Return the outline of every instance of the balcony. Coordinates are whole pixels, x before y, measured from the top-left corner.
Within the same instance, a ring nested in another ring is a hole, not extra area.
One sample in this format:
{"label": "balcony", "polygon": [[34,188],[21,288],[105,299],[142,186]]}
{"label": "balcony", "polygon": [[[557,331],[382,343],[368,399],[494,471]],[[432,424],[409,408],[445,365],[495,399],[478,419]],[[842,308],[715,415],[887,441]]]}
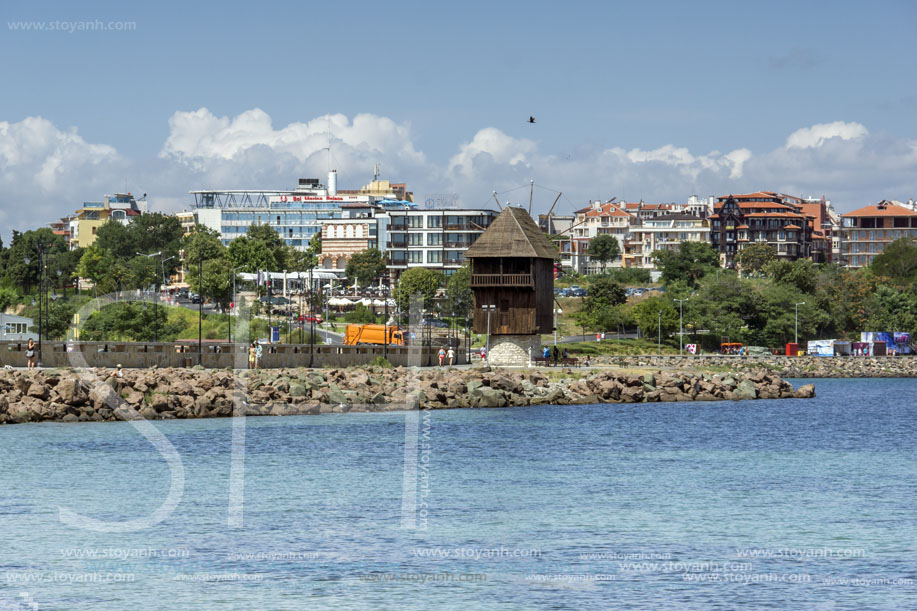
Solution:
{"label": "balcony", "polygon": [[472,274],[470,283],[471,287],[534,287],[534,283],[532,274],[524,273],[526,274]]}

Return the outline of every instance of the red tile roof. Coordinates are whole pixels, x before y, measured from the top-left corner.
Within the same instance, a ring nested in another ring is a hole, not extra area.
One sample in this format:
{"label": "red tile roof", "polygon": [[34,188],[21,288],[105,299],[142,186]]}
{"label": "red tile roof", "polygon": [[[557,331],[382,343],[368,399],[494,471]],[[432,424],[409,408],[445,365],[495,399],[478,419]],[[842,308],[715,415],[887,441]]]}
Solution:
{"label": "red tile roof", "polygon": [[865,217],[888,216],[917,216],[917,212],[911,210],[903,207],[888,203],[884,201],[878,204],[864,207],[842,215],[844,217]]}

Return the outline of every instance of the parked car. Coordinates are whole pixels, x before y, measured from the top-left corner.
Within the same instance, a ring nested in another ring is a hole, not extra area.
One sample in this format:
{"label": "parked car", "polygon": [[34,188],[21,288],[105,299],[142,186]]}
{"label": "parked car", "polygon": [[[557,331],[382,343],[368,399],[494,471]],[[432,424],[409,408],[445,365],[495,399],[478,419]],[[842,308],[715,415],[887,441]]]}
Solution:
{"label": "parked car", "polygon": [[320,324],[324,321],[321,315],[307,315],[303,317],[303,321],[310,323]]}
{"label": "parked car", "polygon": [[431,326],[437,328],[448,328],[450,327],[449,323],[439,319],[425,319],[422,324],[426,326]]}

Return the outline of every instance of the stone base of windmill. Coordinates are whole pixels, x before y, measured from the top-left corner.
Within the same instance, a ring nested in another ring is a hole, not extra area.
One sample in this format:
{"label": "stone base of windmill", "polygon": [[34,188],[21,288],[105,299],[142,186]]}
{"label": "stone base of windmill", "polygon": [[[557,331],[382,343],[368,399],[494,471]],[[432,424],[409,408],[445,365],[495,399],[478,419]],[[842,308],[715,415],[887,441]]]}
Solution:
{"label": "stone base of windmill", "polygon": [[492,366],[528,366],[531,358],[541,356],[542,352],[541,335],[492,335],[490,339],[490,351],[488,355],[488,364]]}

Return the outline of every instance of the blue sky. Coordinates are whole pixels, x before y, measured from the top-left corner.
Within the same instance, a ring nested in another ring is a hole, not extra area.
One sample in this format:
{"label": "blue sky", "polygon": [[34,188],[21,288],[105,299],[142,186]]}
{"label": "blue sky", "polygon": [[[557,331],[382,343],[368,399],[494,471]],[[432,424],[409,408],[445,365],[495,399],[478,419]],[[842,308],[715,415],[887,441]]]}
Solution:
{"label": "blue sky", "polygon": [[[466,205],[481,205],[490,192],[534,181],[564,190],[571,206],[595,197],[664,202],[741,190],[778,189],[800,195],[826,194],[842,212],[882,198],[917,198],[917,81],[913,78],[915,5],[907,2],[633,3],[479,2],[221,3],[207,8],[194,3],[4,3],[0,9],[0,91],[0,222],[21,228],[47,222],[74,209],[79,202],[121,189],[150,193],[154,208],[181,209],[189,189],[207,187],[284,187],[328,167],[318,149],[330,144],[345,187],[362,185],[378,160],[387,179],[406,181],[420,194],[457,191]],[[22,31],[13,22],[135,22],[131,31]],[[787,146],[792,133],[810,128],[802,136],[802,146]],[[22,209],[23,197],[41,201]]]}

